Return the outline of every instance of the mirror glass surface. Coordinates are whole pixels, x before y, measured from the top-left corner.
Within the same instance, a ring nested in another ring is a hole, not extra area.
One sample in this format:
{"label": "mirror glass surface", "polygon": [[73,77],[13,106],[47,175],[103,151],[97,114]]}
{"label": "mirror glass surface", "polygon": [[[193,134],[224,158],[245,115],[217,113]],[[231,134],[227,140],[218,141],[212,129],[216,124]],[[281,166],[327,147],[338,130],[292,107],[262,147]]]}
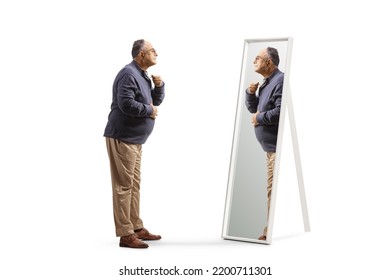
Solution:
{"label": "mirror glass surface", "polygon": [[[291,54],[291,38],[283,38],[279,39],[249,39],[244,41],[244,47],[241,73],[237,104],[229,174],[224,217],[222,237],[226,239],[271,244],[272,229],[269,225],[272,221],[272,215],[268,215],[267,190],[267,153],[262,147],[257,139],[252,121],[252,114],[246,106],[246,91],[251,83],[263,83],[263,76],[256,71],[254,62],[260,51],[269,47],[277,49],[280,61],[277,69],[284,73],[283,93],[287,92],[286,88]],[[280,135],[283,127],[285,108],[283,96],[279,120],[279,129],[277,135],[277,147],[280,146],[281,139]],[[280,153],[278,147],[275,154],[276,158],[274,166],[274,175],[272,187],[272,196],[276,191],[277,172]],[[265,241],[259,239],[268,225],[268,233]],[[271,209],[275,198],[271,197]],[[256,93],[258,96],[259,89]]]}

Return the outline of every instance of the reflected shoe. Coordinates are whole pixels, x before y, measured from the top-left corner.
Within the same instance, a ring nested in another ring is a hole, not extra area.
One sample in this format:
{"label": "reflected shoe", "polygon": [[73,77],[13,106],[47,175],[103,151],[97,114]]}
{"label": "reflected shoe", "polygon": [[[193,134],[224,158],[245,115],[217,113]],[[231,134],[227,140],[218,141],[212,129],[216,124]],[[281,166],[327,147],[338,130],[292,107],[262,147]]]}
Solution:
{"label": "reflected shoe", "polygon": [[138,239],[145,240],[160,240],[161,238],[161,236],[160,235],[156,235],[149,233],[149,231],[147,229],[143,228],[141,229],[135,230],[135,234]]}
{"label": "reflected shoe", "polygon": [[149,246],[137,237],[136,234],[132,234],[130,235],[121,237],[120,240],[119,246],[121,247],[138,248],[148,248]]}
{"label": "reflected shoe", "polygon": [[258,239],[259,240],[266,240],[266,236],[265,235],[261,235]]}

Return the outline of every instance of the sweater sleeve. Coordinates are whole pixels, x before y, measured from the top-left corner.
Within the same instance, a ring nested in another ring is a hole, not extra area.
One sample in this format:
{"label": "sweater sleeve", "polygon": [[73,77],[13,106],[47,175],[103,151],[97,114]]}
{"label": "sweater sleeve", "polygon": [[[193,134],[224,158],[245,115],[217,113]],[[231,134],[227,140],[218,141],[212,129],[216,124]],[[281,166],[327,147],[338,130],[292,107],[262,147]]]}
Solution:
{"label": "sweater sleeve", "polygon": [[259,103],[259,98],[254,94],[250,94],[247,89],[245,92],[246,99],[245,100],[245,104],[247,108],[250,113],[255,113],[257,112],[257,108]]}
{"label": "sweater sleeve", "polygon": [[163,85],[160,87],[155,87],[152,91],[152,93],[153,105],[156,106],[160,105],[163,101],[165,97],[165,84],[163,81]]}
{"label": "sweater sleeve", "polygon": [[150,117],[153,111],[152,105],[147,104],[137,101],[135,97],[137,92],[139,90],[136,83],[135,78],[130,75],[125,75],[118,83],[118,87],[117,96],[118,106],[123,113],[130,116],[137,117]]}

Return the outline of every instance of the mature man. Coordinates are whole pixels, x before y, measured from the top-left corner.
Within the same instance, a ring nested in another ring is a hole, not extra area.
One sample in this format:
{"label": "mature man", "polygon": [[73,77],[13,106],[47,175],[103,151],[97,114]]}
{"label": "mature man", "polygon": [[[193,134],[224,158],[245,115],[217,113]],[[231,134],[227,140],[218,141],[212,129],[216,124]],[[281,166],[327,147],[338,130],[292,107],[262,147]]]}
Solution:
{"label": "mature man", "polygon": [[141,240],[159,240],[162,236],[151,234],[144,226],[140,214],[140,190],[142,146],[152,132],[157,114],[157,106],[161,104],[165,95],[165,84],[160,77],[152,75],[150,79],[146,70],[155,64],[158,55],[151,43],[142,39],[134,42],[132,50],[133,61],[120,70],[115,79],[113,86],[112,104],[104,134],[110,163],[113,199],[113,207],[116,236],[120,237],[119,245],[123,247],[138,248],[147,248],[148,244]]}
{"label": "mature man", "polygon": [[[267,154],[267,202],[268,206],[267,217],[267,224],[269,214],[271,193],[272,189],[273,175],[278,129],[279,119],[282,97],[284,74],[278,69],[279,61],[279,55],[277,49],[270,47],[261,50],[254,60],[255,71],[264,77],[264,83],[259,87],[259,83],[251,83],[246,92],[246,103],[247,109],[252,113],[252,123],[255,128],[255,134],[259,143]],[[259,239],[260,240],[266,240],[267,232],[267,225]],[[258,89],[258,95],[255,94]]]}

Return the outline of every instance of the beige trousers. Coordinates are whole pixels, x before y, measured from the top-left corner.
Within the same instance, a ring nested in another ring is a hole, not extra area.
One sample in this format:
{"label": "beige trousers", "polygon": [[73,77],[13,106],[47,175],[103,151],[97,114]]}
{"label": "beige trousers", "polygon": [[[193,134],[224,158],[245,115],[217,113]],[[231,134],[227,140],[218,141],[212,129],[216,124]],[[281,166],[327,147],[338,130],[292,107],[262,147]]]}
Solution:
{"label": "beige trousers", "polygon": [[112,183],[113,205],[114,219],[116,232],[116,236],[126,236],[134,233],[135,229],[143,228],[143,222],[140,218],[140,193],[141,171],[142,144],[128,144],[116,139],[110,138],[106,138],[107,150],[110,162],[111,178]]}
{"label": "beige trousers", "polygon": [[[268,225],[269,214],[271,197],[273,180],[274,169],[275,159],[275,152],[267,152],[267,223]],[[268,227],[266,226],[263,231],[263,235],[267,236],[267,231]]]}

